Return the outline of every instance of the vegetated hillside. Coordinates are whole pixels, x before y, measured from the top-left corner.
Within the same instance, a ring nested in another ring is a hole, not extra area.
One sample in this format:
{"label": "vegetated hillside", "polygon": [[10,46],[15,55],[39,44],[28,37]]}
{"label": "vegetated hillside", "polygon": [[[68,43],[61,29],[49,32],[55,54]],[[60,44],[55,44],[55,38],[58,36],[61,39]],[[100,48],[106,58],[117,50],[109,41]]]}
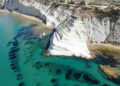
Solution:
{"label": "vegetated hillside", "polygon": [[[46,2],[52,2],[61,3],[72,4],[85,5],[85,4],[90,5],[115,5],[120,6],[120,0],[37,0],[35,1]],[[27,1],[31,1],[33,0],[29,0]]]}
{"label": "vegetated hillside", "polygon": [[92,2],[88,4],[97,5],[120,5],[120,0],[95,0]]}

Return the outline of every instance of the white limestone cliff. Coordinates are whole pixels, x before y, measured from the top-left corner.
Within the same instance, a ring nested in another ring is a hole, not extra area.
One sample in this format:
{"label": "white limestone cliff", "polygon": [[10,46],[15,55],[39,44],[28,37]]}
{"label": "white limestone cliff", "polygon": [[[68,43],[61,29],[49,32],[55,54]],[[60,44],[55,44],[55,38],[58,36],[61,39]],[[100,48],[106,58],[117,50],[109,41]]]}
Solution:
{"label": "white limestone cliff", "polygon": [[82,19],[78,19],[74,20],[74,18],[70,17],[62,23],[65,23],[60,25],[59,25],[51,38],[51,44],[49,48],[49,51],[51,55],[60,55],[71,56],[73,55],[78,57],[81,56],[85,58],[90,58],[90,55],[87,47],[86,40],[86,30],[82,21],[80,20]]}
{"label": "white limestone cliff", "polygon": [[4,4],[5,0],[0,0],[0,8],[2,8]]}
{"label": "white limestone cliff", "polygon": [[[110,40],[118,42],[120,42],[120,36],[119,38],[120,30],[120,19],[116,20],[115,22],[111,22],[110,18],[106,16],[107,17],[103,17],[100,21],[94,13],[79,13],[78,17],[73,17],[76,8],[73,7],[68,5],[65,5],[51,4],[39,2],[38,0],[4,0],[6,1],[4,6],[4,10],[5,9],[12,11],[15,11],[21,13],[22,13],[40,18],[46,25],[50,26],[56,30],[50,39],[50,45],[48,49],[49,53],[52,55],[63,55],[70,56],[72,55],[77,56],[81,56],[84,58],[90,58],[90,56],[89,51],[87,47],[87,43],[93,42],[97,42],[98,43],[106,41],[110,36],[111,38]],[[85,17],[82,16],[84,15]]]}

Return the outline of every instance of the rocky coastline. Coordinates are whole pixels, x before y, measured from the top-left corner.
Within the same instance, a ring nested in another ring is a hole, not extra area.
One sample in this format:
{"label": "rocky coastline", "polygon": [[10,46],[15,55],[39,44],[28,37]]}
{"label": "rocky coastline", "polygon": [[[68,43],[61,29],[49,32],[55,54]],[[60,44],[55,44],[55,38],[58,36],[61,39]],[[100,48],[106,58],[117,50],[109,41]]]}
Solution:
{"label": "rocky coastline", "polygon": [[120,71],[108,66],[100,65],[100,68],[103,72],[109,76],[110,76],[116,79],[119,79],[120,73]]}
{"label": "rocky coastline", "polygon": [[[118,44],[120,43],[120,14],[118,9],[116,10],[115,8],[114,10],[108,7],[103,9],[99,8],[93,9],[96,7],[90,8],[92,7],[83,7],[85,6],[79,7],[75,5],[58,4],[54,3],[46,3],[38,2],[37,0],[31,1],[33,0],[27,1],[29,0],[3,0],[1,8],[17,14],[19,13],[24,17],[26,17],[39,22],[42,22],[48,26],[54,29],[54,32],[50,39],[50,45],[48,48],[48,53],[44,55],[46,56],[53,55],[58,55],[63,56],[61,55],[68,56],[73,56],[80,57],[88,59],[94,58],[98,56],[99,55],[99,51],[102,55],[105,50],[107,55],[107,56],[105,56],[101,57],[106,59],[106,57],[110,58],[109,57],[110,51],[106,48],[100,47],[96,49],[91,48],[90,44],[95,43],[103,43],[101,44],[97,44],[101,46],[107,43],[109,44],[113,44],[113,45],[117,43]],[[107,68],[103,66],[100,65],[101,70],[107,74],[108,75],[114,77],[112,78],[117,78],[119,77],[113,74],[115,73],[112,73],[106,72]],[[116,53],[114,50],[113,58],[118,60],[119,61],[120,61],[119,57],[120,55],[115,55]],[[107,48],[114,49],[113,47],[106,46],[109,47]],[[96,44],[94,44],[93,44],[95,48],[96,48]],[[119,63],[116,65],[120,66]],[[119,46],[116,47],[118,48],[120,47]],[[119,49],[118,50],[117,52],[119,52]],[[96,53],[97,50],[97,55]],[[106,64],[109,65],[111,64]],[[115,11],[115,15],[114,13]],[[72,44],[71,42],[72,40]],[[102,50],[102,54],[101,52]]]}

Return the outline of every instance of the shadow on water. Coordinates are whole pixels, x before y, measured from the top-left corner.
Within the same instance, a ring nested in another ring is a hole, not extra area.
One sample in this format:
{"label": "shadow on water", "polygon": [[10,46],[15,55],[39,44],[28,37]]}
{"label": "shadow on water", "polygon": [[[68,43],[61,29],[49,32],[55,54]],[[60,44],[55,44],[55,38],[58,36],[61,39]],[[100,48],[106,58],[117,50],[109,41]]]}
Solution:
{"label": "shadow on water", "polygon": [[49,39],[45,49],[48,49],[50,45],[50,39],[53,35],[56,30],[55,28],[51,31],[53,32],[49,35]]}
{"label": "shadow on water", "polygon": [[117,67],[115,66],[120,65],[120,62],[116,59],[115,59],[113,55],[108,55],[105,53],[101,54],[97,53],[96,56],[97,57],[94,61],[98,64],[106,65],[110,65],[112,67]]}

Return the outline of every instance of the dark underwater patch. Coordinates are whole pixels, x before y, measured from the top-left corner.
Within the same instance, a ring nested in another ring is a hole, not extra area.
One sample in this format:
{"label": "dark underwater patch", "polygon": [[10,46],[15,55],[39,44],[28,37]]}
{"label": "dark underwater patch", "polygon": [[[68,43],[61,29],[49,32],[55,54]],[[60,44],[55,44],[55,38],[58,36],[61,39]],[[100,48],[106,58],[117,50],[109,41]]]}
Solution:
{"label": "dark underwater patch", "polygon": [[104,84],[101,86],[108,86],[110,85]]}
{"label": "dark underwater patch", "polygon": [[23,76],[22,74],[17,74],[17,80],[21,80]]}
{"label": "dark underwater patch", "polygon": [[20,82],[18,86],[25,86],[24,82],[21,82],[21,84]]}
{"label": "dark underwater patch", "polygon": [[97,54],[96,55],[97,57],[94,61],[98,64],[106,65],[110,65],[112,67],[116,67],[116,65],[120,64],[120,62],[118,62],[118,60],[113,57],[115,56],[109,55],[108,55],[104,53],[103,55]]}
{"label": "dark underwater patch", "polygon": [[31,66],[35,67],[37,70],[43,67],[42,63],[41,62],[37,62]]}
{"label": "dark underwater patch", "polygon": [[100,82],[97,80],[92,79],[88,74],[84,74],[83,77],[83,79],[87,82],[98,85]]}
{"label": "dark underwater patch", "polygon": [[13,56],[9,58],[9,60],[16,59],[16,56]]}
{"label": "dark underwater patch", "polygon": [[70,71],[69,69],[65,75],[65,78],[66,80],[70,80],[71,76],[73,71],[70,69]]}
{"label": "dark underwater patch", "polygon": [[57,81],[54,77],[52,80],[51,78],[51,82],[54,83]]}
{"label": "dark underwater patch", "polygon": [[[19,49],[19,40],[18,42],[19,38],[24,38],[25,35],[25,39],[23,40],[29,40],[26,38],[31,38],[32,36],[32,35],[31,31],[32,27],[36,26],[32,24],[32,25],[24,27],[21,28],[18,33],[13,39],[12,41],[9,41],[7,45],[10,49],[10,51],[8,52],[10,63],[11,70],[14,70],[12,71],[16,73],[16,77],[18,77],[15,79],[20,80],[24,77],[23,76],[20,72],[21,72],[19,66],[19,62],[18,64],[19,60],[19,59],[17,55],[18,55]],[[25,82],[22,82],[17,85],[19,86],[25,86],[24,83]],[[27,41],[25,45],[29,44],[33,44],[33,42],[29,41]],[[37,65],[37,69],[41,66]],[[30,53],[32,53],[31,51]]]}
{"label": "dark underwater patch", "polygon": [[51,64],[47,62],[46,64],[45,62],[45,67],[49,66]]}
{"label": "dark underwater patch", "polygon": [[115,79],[110,77],[109,79],[108,77],[108,80],[114,82],[116,84],[120,85],[120,79]]}
{"label": "dark underwater patch", "polygon": [[57,69],[56,72],[56,74],[60,74],[62,71],[59,69]]}
{"label": "dark underwater patch", "polygon": [[55,86],[59,86],[56,84],[52,85]]}
{"label": "dark underwater patch", "polygon": [[13,43],[13,46],[18,46],[18,41],[16,39]]}
{"label": "dark underwater patch", "polygon": [[76,86],[81,86],[79,85],[73,85]]}
{"label": "dark underwater patch", "polygon": [[78,72],[80,73],[76,73],[76,71],[73,75],[73,77],[77,80],[81,77],[82,73]]}
{"label": "dark underwater patch", "polygon": [[10,41],[9,41],[7,45],[8,46],[9,46],[14,42]]}

